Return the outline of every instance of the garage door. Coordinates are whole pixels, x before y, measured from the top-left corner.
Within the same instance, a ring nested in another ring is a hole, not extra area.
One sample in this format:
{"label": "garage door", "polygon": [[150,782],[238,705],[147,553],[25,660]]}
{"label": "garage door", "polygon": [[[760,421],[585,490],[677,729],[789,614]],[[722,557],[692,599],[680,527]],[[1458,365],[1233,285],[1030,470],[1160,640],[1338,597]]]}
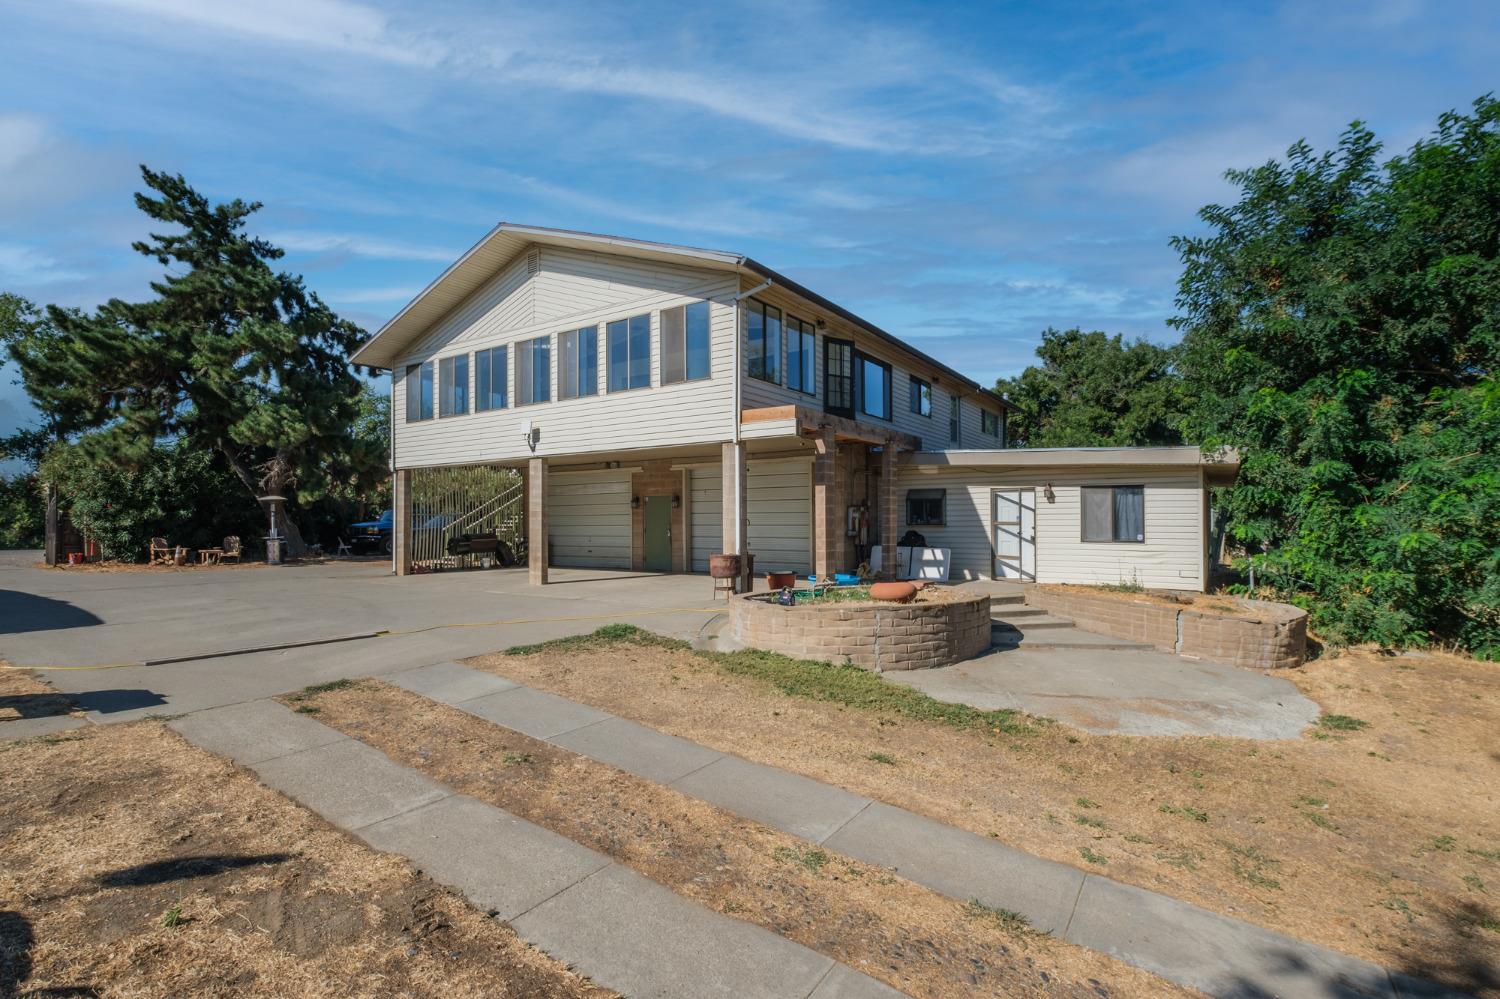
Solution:
{"label": "garage door", "polygon": [[748,466],[747,491],[748,519],[748,550],[755,555],[757,573],[776,570],[793,571],[803,574],[811,573],[812,490],[810,458],[778,461],[749,461]]}
{"label": "garage door", "polygon": [[630,569],[631,565],[631,541],[630,472],[612,471],[550,474],[548,484],[548,506],[550,563],[556,566]]}
{"label": "garage door", "polygon": [[722,519],[722,473],[720,465],[691,468],[690,533],[693,571],[707,573],[709,555],[723,551]]}

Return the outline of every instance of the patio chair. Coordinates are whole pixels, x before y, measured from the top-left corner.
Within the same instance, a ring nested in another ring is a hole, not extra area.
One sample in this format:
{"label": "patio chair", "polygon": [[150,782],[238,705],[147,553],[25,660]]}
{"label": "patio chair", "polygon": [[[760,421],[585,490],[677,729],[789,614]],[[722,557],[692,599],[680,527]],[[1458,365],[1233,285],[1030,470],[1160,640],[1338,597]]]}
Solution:
{"label": "patio chair", "polygon": [[152,537],[149,544],[148,564],[171,564],[175,556],[175,546],[170,545],[164,537]]}
{"label": "patio chair", "polygon": [[237,536],[226,536],[223,541],[222,550],[217,561],[222,562],[232,560],[238,564],[241,560],[241,539]]}

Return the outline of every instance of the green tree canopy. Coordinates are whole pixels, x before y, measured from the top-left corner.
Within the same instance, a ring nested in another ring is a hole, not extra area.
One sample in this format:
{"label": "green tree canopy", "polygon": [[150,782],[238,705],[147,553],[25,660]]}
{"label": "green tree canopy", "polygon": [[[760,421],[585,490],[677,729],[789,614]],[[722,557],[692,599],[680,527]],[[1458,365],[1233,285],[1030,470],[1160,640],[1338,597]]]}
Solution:
{"label": "green tree canopy", "polygon": [[1335,639],[1415,644],[1456,637],[1477,651],[1500,652],[1496,575],[1500,570],[1500,405],[1494,367],[1500,347],[1500,103],[1486,96],[1468,114],[1444,113],[1433,135],[1382,165],[1374,133],[1356,122],[1334,150],[1318,154],[1303,142],[1290,147],[1285,161],[1227,174],[1242,190],[1237,204],[1204,208],[1208,234],[1173,240],[1183,262],[1176,323],[1184,330],[1179,365],[1197,402],[1187,426],[1190,440],[1238,447],[1244,460],[1240,479],[1226,497],[1232,531],[1276,584],[1312,605],[1318,627]]}
{"label": "green tree canopy", "polygon": [[[42,315],[14,309],[2,332],[32,400],[61,434],[78,435],[85,452],[133,468],[147,468],[165,439],[194,450],[218,452],[250,495],[299,495],[304,502],[320,498],[335,484],[367,472],[378,457],[349,446],[351,425],[360,417],[361,382],[346,359],[364,336],[359,327],[338,317],[297,277],[271,267],[283,251],[245,232],[246,221],[261,205],[237,200],[215,206],[180,177],[141,168],[149,192],[135,195],[137,208],[168,229],[132,246],[169,270],[151,286],[156,297],[142,302],[108,301],[91,313],[52,306]],[[303,548],[294,520],[282,518],[294,554]]]}
{"label": "green tree canopy", "polygon": [[1186,409],[1183,384],[1173,371],[1173,351],[1139,340],[1127,344],[1121,336],[1073,329],[1062,331],[1045,329],[1037,354],[1042,364],[1031,366],[1014,378],[998,380],[996,387],[1013,407],[1007,418],[1008,437],[1016,446],[1051,447],[1158,445],[1182,443],[1179,426]]}

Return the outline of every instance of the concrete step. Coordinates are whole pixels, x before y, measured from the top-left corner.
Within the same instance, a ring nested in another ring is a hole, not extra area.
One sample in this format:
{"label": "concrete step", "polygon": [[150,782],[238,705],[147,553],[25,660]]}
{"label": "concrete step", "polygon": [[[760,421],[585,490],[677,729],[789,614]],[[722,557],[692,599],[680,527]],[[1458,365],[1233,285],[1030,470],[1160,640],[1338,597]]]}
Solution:
{"label": "concrete step", "polygon": [[995,627],[992,631],[992,650],[1026,649],[1031,650],[1065,649],[1120,650],[1124,651],[1152,649],[1149,645],[1078,629],[1074,627],[1050,627],[1035,629],[1029,626],[1023,629]]}
{"label": "concrete step", "polygon": [[992,605],[991,614],[993,620],[1007,620],[1048,616],[1049,612],[1042,608],[1038,607],[1022,605],[996,607]]}
{"label": "concrete step", "polygon": [[1045,615],[1029,616],[1007,615],[1003,618],[992,618],[992,630],[1018,629],[1023,630],[1035,630],[1057,628],[1072,628],[1076,626],[1072,620]]}
{"label": "concrete step", "polygon": [[992,607],[1003,606],[1025,605],[1025,594],[1001,594],[1001,595],[991,595],[991,603]]}

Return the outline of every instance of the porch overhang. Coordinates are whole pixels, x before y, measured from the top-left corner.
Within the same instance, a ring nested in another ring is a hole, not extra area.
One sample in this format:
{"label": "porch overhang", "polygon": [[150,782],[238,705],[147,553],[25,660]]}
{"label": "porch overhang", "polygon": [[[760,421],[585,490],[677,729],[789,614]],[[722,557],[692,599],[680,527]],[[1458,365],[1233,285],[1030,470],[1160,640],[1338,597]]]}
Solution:
{"label": "porch overhang", "polygon": [[825,427],[832,429],[836,441],[883,447],[889,444],[901,451],[917,452],[921,447],[921,439],[911,434],[829,413],[810,407],[795,404],[743,410],[741,414],[742,435],[752,437],[789,436],[813,438],[819,436]]}
{"label": "porch overhang", "polygon": [[908,456],[904,464],[918,469],[948,467],[979,468],[992,470],[1113,467],[1178,467],[1203,468],[1207,485],[1222,486],[1233,484],[1240,467],[1240,457],[1237,451],[1227,448],[1209,453],[1196,445],[1153,447],[1050,448],[920,451]]}

